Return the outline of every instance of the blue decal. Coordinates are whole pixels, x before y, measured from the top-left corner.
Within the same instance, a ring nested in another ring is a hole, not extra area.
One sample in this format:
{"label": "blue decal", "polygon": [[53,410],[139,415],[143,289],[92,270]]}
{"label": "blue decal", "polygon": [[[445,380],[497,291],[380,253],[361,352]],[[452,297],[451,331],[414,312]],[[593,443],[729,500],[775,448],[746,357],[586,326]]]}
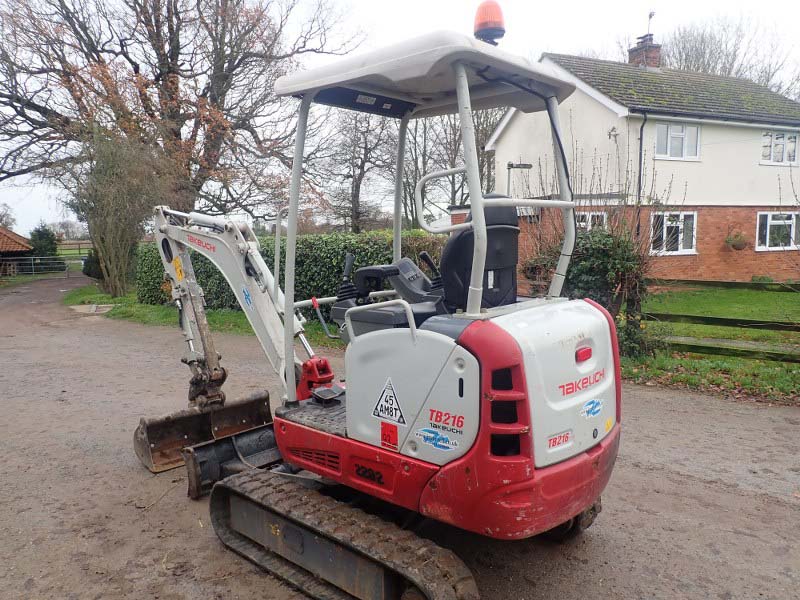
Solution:
{"label": "blue decal", "polygon": [[252,308],[252,298],[250,293],[248,289],[247,288],[243,288],[243,297],[246,304],[249,308]]}
{"label": "blue decal", "polygon": [[599,415],[602,409],[602,399],[593,399],[584,403],[581,410],[580,415],[588,419],[595,416]]}
{"label": "blue decal", "polygon": [[425,428],[415,432],[415,437],[421,438],[422,442],[429,445],[438,450],[449,451],[458,446],[458,442],[455,440],[450,440],[449,437],[434,429],[429,428]]}

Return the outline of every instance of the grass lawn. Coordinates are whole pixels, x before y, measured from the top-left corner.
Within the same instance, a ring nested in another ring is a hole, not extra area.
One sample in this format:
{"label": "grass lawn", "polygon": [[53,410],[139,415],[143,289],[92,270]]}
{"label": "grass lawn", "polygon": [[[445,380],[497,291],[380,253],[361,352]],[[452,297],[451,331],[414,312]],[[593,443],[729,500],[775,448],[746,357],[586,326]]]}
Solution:
{"label": "grass lawn", "polygon": [[729,357],[722,357],[694,354],[660,352],[654,357],[638,359],[622,358],[622,375],[624,379],[638,383],[656,383],[662,385],[683,387],[738,397],[754,397],[758,399],[792,403],[800,403],[800,365],[796,364]]}
{"label": "grass lawn", "polygon": [[[113,298],[99,289],[97,285],[92,284],[71,291],[65,294],[63,301],[65,305],[92,304],[115,304],[114,308],[106,314],[112,318],[127,320],[148,325],[162,325],[178,328],[178,313],[173,305],[147,305],[137,303],[134,291],[120,298]],[[244,312],[226,309],[214,309],[206,311],[210,328],[214,331],[246,335],[251,335],[253,332]],[[320,324],[315,321],[309,321],[305,326],[307,339],[314,346],[345,348],[341,342],[327,338]]]}
{"label": "grass lawn", "polygon": [[[752,319],[767,321],[800,323],[800,293],[739,289],[714,288],[663,292],[651,295],[644,304],[644,311],[651,312]],[[800,332],[775,331],[668,322],[660,323],[647,322],[656,334],[770,342],[792,345],[800,347]]]}
{"label": "grass lawn", "polygon": [[[639,383],[651,382],[737,396],[745,396],[780,402],[797,402],[800,397],[800,365],[726,357],[718,357],[673,353],[659,353],[656,357],[637,359],[622,358],[623,377],[627,380]],[[117,304],[107,315],[112,318],[127,320],[150,325],[163,325],[177,327],[177,312],[173,306],[155,306],[138,304],[133,293],[115,299],[101,292],[95,284],[69,291],[64,298],[64,304]],[[207,316],[212,330],[246,335],[253,334],[243,312],[228,310],[207,310]],[[317,321],[310,321],[305,325],[307,338],[314,347],[344,348],[341,342],[327,339]],[[793,294],[772,292],[773,295],[793,296]]]}

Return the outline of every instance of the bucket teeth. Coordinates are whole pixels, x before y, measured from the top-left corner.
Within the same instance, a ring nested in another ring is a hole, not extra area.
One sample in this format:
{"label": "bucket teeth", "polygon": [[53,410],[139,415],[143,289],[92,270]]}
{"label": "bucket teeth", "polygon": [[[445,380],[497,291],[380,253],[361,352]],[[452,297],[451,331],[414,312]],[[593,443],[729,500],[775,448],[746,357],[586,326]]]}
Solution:
{"label": "bucket teeth", "polygon": [[153,418],[142,418],[133,435],[134,449],[142,464],[152,472],[157,473],[182,466],[185,463],[180,451],[185,447],[192,446],[272,423],[268,392],[262,391],[232,402],[204,407],[191,407],[165,416]]}

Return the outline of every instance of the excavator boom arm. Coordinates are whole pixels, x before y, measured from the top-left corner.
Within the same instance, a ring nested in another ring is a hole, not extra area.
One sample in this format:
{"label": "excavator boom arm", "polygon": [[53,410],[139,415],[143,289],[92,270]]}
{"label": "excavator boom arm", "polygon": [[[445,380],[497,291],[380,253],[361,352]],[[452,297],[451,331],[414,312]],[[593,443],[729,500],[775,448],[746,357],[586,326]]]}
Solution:
{"label": "excavator boom arm", "polygon": [[[203,292],[196,280],[189,253],[190,248],[209,259],[225,278],[253,329],[272,368],[279,374],[284,385],[283,317],[284,294],[275,284],[273,274],[259,253],[260,245],[249,225],[234,222],[226,218],[209,216],[198,213],[182,213],[160,205],[155,210],[156,239],[166,274],[172,286],[172,295],[180,311],[180,322],[189,350],[184,360],[193,370],[193,380],[213,382],[225,379],[206,319]],[[302,334],[303,326],[292,309],[295,334]],[[297,366],[301,363],[295,354],[292,358]]]}

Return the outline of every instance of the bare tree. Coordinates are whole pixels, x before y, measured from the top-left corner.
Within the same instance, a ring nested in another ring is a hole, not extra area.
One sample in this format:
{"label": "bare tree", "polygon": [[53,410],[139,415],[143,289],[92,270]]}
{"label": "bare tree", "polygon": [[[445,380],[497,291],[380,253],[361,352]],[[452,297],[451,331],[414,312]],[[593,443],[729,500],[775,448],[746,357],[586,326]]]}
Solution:
{"label": "bare tree", "polygon": [[747,79],[790,97],[800,98],[800,65],[793,58],[792,48],[785,47],[774,31],[766,30],[757,24],[743,19],[735,20],[720,16],[715,20],[680,26],[667,36],[663,44],[664,65],[672,68]]}
{"label": "bare tree", "polygon": [[0,0],[0,181],[28,173],[51,173],[70,166],[87,156],[82,148],[98,126],[136,142],[159,147],[176,170],[171,205],[191,210],[199,199],[218,212],[236,208],[252,211],[282,190],[291,157],[290,144],[294,128],[290,101],[278,100],[272,92],[275,79],[296,67],[298,59],[306,54],[347,50],[346,46],[331,46],[329,36],[337,21],[325,0],[314,0],[301,4],[301,0],[122,0],[112,3],[101,0]]}
{"label": "bare tree", "polygon": [[[473,121],[478,152],[478,165],[482,180],[482,189],[484,193],[494,190],[493,155],[485,150],[485,146],[500,120],[505,112],[503,108],[484,110],[476,110],[473,114]],[[440,168],[451,169],[463,164],[462,138],[460,121],[457,115],[447,115],[437,119],[436,126],[436,147],[434,151]],[[450,205],[462,206],[468,202],[468,192],[463,175],[452,175],[440,181],[439,185],[443,187]]]}
{"label": "bare tree", "polygon": [[6,203],[0,203],[0,227],[11,229],[16,225],[16,219],[10,206]]}
{"label": "bare tree", "polygon": [[[420,220],[426,217],[417,213],[414,195],[416,186],[419,181],[424,175],[437,169],[437,164],[434,155],[435,126],[433,118],[411,120],[408,126],[405,157],[403,165],[402,198],[404,218],[406,225],[411,228],[418,228]],[[426,188],[422,191],[423,205],[427,205],[428,192]],[[389,172],[390,178],[395,178],[395,172],[393,168]]]}
{"label": "bare tree", "polygon": [[391,122],[386,118],[365,113],[347,111],[341,113],[337,121],[334,136],[336,144],[328,162],[328,171],[333,182],[330,203],[336,215],[347,224],[352,232],[359,233],[365,228],[366,221],[376,218],[382,198],[377,194],[364,196],[364,185],[369,180],[376,182],[377,171],[391,169],[391,165],[394,161],[394,156],[390,133]]}
{"label": "bare tree", "polygon": [[62,220],[54,222],[48,224],[48,226],[60,239],[69,240],[85,240],[88,235],[88,230],[86,224],[76,221],[68,219],[62,219]]}

